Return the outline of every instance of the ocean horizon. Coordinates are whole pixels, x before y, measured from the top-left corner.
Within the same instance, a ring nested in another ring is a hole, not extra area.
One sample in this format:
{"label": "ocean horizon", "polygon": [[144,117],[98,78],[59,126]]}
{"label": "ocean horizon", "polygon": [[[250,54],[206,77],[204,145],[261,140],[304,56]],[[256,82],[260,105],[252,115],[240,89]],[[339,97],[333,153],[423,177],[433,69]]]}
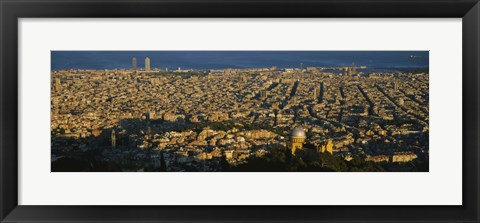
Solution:
{"label": "ocean horizon", "polygon": [[429,51],[51,51],[51,71],[74,69],[132,69],[132,58],[136,56],[137,62],[137,67],[142,70],[145,65],[144,61],[146,57],[150,58],[151,68],[174,70],[179,68],[184,69],[204,70],[215,69],[226,69],[265,68],[275,66],[279,68],[320,67],[328,67],[349,66],[353,64],[360,66],[367,66],[367,72],[384,71],[392,71],[404,69],[421,69],[429,67]]}

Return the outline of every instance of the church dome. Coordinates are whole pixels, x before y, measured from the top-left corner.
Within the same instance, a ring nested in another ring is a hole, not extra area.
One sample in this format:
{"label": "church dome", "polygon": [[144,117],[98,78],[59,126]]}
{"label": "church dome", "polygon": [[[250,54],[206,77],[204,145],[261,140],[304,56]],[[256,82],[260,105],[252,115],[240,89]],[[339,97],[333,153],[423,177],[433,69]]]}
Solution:
{"label": "church dome", "polygon": [[301,126],[298,126],[296,127],[292,130],[291,135],[292,137],[301,138],[306,138],[306,134],[304,130]]}

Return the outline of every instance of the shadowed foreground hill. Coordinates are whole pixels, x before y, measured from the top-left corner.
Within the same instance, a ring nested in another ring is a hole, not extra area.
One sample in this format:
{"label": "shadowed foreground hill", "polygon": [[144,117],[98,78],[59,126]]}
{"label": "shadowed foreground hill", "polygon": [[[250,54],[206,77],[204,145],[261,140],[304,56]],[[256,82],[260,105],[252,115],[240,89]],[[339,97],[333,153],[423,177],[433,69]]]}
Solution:
{"label": "shadowed foreground hill", "polygon": [[272,149],[268,154],[261,157],[252,157],[248,159],[246,163],[240,164],[236,166],[229,165],[225,160],[221,162],[223,172],[224,171],[241,172],[381,172],[388,171],[392,172],[413,171],[429,171],[428,165],[428,161],[422,159],[418,159],[414,162],[402,164],[380,163],[367,162],[362,158],[358,156],[353,156],[353,160],[347,161],[338,156],[334,156],[329,153],[319,153],[314,157],[303,157],[293,156],[290,151],[282,147]]}
{"label": "shadowed foreground hill", "polygon": [[93,160],[89,162],[83,160],[72,158],[61,158],[51,164],[51,171],[54,172],[122,172],[122,168],[118,165],[116,163]]}

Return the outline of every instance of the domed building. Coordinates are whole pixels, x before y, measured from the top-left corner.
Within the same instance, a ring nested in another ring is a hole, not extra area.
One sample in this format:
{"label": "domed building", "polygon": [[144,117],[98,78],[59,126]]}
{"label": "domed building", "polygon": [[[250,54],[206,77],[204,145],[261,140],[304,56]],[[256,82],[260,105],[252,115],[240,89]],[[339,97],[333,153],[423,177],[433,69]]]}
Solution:
{"label": "domed building", "polygon": [[304,147],[306,140],[306,132],[301,126],[297,126],[292,130],[290,136],[290,140],[286,144],[287,148],[291,150],[292,155],[304,157],[315,157],[319,153],[328,153],[333,154],[333,145],[332,140],[327,140],[321,143],[315,143],[312,145]]}
{"label": "domed building", "polygon": [[305,142],[306,138],[306,134],[304,129],[300,126],[296,126],[292,131],[290,135],[290,142],[287,143],[287,147],[291,149],[292,154],[294,155],[300,152],[301,151],[303,151],[303,146]]}
{"label": "domed building", "polygon": [[298,126],[294,128],[291,133],[291,137],[294,138],[306,138],[306,134],[304,130],[301,126]]}

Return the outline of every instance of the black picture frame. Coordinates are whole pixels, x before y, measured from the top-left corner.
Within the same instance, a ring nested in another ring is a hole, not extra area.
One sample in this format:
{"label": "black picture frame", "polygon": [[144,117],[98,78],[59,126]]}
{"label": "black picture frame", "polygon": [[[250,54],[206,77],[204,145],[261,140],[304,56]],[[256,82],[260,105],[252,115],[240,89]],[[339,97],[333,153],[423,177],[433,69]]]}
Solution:
{"label": "black picture frame", "polygon": [[[479,222],[479,141],[479,103],[480,5],[477,0],[299,0],[243,0],[145,0],[141,1],[129,0],[110,1],[78,0],[0,0],[0,11],[1,19],[0,34],[1,38],[0,63],[1,73],[0,152],[0,222],[185,222],[189,221],[208,222],[373,222]],[[30,206],[18,205],[18,104],[18,18],[73,18],[75,17],[102,18],[163,17],[210,17],[214,18],[241,17],[275,18],[280,17],[292,18],[296,17],[375,18],[462,18],[463,52],[462,96],[463,134],[462,138],[463,162],[463,205],[459,206]]]}

